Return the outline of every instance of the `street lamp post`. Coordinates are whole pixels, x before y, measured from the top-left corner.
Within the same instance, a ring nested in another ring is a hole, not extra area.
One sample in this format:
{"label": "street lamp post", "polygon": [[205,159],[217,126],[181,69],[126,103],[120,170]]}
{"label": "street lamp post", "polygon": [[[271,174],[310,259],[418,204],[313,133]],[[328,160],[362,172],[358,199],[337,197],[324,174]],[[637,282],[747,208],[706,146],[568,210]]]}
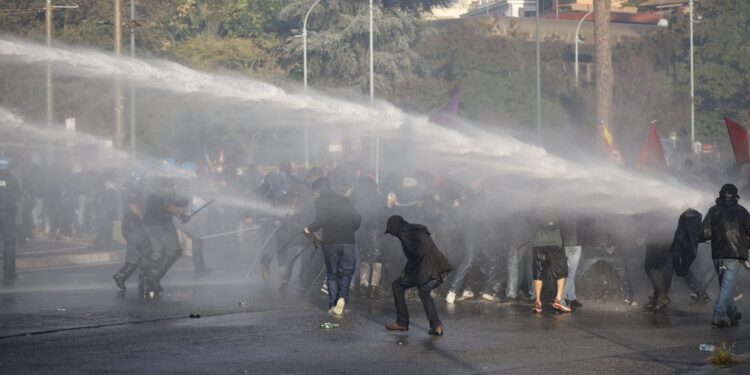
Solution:
{"label": "street lamp post", "polygon": [[[115,128],[113,140],[114,147],[118,149],[123,149],[123,113],[122,81],[119,75],[115,77],[115,101],[114,105],[115,117]],[[121,12],[122,0],[115,0],[114,5],[114,17],[113,21],[114,29],[114,51],[115,55],[118,59],[121,57],[122,37],[122,16]]]}
{"label": "street lamp post", "polygon": [[578,46],[580,42],[579,33],[580,28],[582,24],[589,16],[593,11],[593,9],[587,12],[579,22],[576,28],[575,35],[575,80],[576,86],[578,86],[579,80],[579,48]]}
{"label": "street lamp post", "polygon": [[[44,9],[45,13],[46,41],[46,45],[49,49],[52,44],[52,33],[53,9],[77,9],[79,5],[53,5],[51,0],[46,0]],[[47,126],[51,128],[53,121],[53,101],[52,62],[46,62],[46,114]]]}
{"label": "street lamp post", "polygon": [[540,42],[541,38],[540,31],[541,27],[540,14],[540,0],[536,0],[535,5],[536,3],[536,108],[537,136],[541,141],[541,82],[540,59]]}
{"label": "street lamp post", "polygon": [[[131,81],[130,88],[130,147],[131,155],[134,159],[136,156],[136,128],[135,119],[136,113],[135,102],[136,98],[135,89],[135,85]],[[129,26],[130,38],[130,55],[133,60],[135,57],[135,28],[137,25],[135,19],[135,0],[130,0],[130,22]]]}
{"label": "street lamp post", "polygon": [[689,27],[690,37],[690,88],[691,110],[691,148],[695,141],[695,108],[694,85],[694,36],[693,32],[694,14],[694,4],[693,0],[690,0],[689,3],[690,23]]}
{"label": "street lamp post", "polygon": [[[370,106],[374,106],[374,32],[373,9],[373,0],[369,0],[369,68],[370,90]],[[376,135],[375,142],[375,177],[376,183],[379,183],[380,155],[380,144],[379,135]]]}
{"label": "street lamp post", "polygon": [[[307,101],[308,76],[307,61],[307,24],[308,18],[314,8],[321,0],[316,0],[311,6],[307,12],[303,21],[303,67],[304,93]],[[309,129],[307,113],[307,102],[306,104],[304,114],[304,127],[305,149],[305,165],[307,169],[309,166]]]}

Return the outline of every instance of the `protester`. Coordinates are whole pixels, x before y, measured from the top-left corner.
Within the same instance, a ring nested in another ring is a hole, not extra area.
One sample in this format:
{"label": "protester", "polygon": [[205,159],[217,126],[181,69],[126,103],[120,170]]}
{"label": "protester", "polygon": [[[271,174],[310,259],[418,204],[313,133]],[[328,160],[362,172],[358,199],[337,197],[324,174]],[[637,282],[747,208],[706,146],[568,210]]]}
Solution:
{"label": "protester", "polygon": [[704,241],[711,241],[712,256],[719,281],[720,289],[714,307],[712,325],[716,327],[725,327],[737,325],[742,316],[735,305],[734,294],[736,283],[741,265],[750,269],[748,262],[748,238],[750,234],[750,213],[742,206],[738,202],[740,198],[737,187],[732,184],[724,184],[720,190],[716,203],[705,216],[703,222],[703,229],[700,239]]}
{"label": "protester", "polygon": [[545,212],[535,218],[532,224],[533,240],[532,244],[533,258],[533,270],[535,301],[532,310],[536,313],[542,313],[541,295],[544,273],[549,272],[556,284],[556,293],[552,306],[555,310],[565,313],[573,311],[562,300],[566,279],[568,275],[567,260],[564,252],[559,220],[556,215],[550,212]]}
{"label": "protester", "polygon": [[433,242],[427,227],[417,224],[410,224],[400,216],[394,215],[389,218],[387,224],[385,232],[399,239],[403,252],[407,259],[407,263],[400,277],[392,283],[392,287],[397,315],[396,322],[387,324],[385,329],[397,331],[407,331],[409,327],[409,317],[405,297],[405,290],[414,287],[418,288],[421,300],[430,324],[429,335],[442,336],[444,333],[444,328],[438,316],[434,301],[430,293],[443,282],[444,278],[452,269],[451,265]]}
{"label": "protester", "polygon": [[362,218],[348,198],[333,191],[327,178],[323,178],[315,182],[312,189],[320,194],[315,203],[316,216],[314,221],[304,229],[304,233],[309,235],[322,229],[322,241],[327,273],[327,280],[329,300],[329,312],[338,315],[342,315],[349,297],[349,290],[354,272],[356,259],[355,238],[355,232],[359,229]]}

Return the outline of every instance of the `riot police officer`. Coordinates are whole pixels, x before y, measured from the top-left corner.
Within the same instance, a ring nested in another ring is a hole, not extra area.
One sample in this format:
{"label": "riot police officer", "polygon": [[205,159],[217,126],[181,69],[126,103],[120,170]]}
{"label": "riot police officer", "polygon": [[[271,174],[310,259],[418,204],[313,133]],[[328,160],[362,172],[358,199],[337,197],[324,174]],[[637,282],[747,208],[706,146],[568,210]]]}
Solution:
{"label": "riot police officer", "polygon": [[141,271],[141,278],[139,288],[143,291],[148,278],[151,273],[150,269],[152,254],[151,246],[145,233],[143,224],[145,201],[145,195],[142,178],[138,175],[134,175],[125,182],[123,189],[124,210],[121,229],[123,237],[127,243],[126,252],[126,261],[122,268],[112,276],[116,284],[123,292],[126,289],[125,282],[139,267]]}
{"label": "riot police officer", "polygon": [[0,156],[0,239],[3,245],[3,264],[4,284],[11,287],[17,277],[15,266],[15,221],[21,192],[19,183],[17,179],[10,171],[10,158]]}
{"label": "riot police officer", "polygon": [[144,229],[153,253],[150,279],[152,283],[148,288],[147,292],[157,292],[161,291],[160,281],[182,254],[183,250],[181,246],[173,218],[178,216],[185,224],[190,217],[182,212],[189,203],[187,199],[178,199],[173,179],[163,176],[153,176],[150,183],[144,218]]}

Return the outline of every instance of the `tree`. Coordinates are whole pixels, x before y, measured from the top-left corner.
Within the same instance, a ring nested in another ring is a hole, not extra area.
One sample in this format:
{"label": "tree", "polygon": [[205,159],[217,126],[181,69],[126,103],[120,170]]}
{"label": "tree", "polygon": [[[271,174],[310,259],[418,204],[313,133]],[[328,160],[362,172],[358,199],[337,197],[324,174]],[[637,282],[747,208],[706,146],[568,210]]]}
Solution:
{"label": "tree", "polygon": [[[308,20],[308,64],[310,82],[321,87],[367,91],[369,86],[369,7],[365,1],[331,0],[320,3],[313,11]],[[421,37],[422,30],[417,16],[395,8],[391,9],[375,7],[374,57],[375,73],[375,90],[379,95],[394,96],[399,86],[410,76],[421,72],[421,60],[412,48]],[[301,28],[304,17],[312,2],[303,0],[294,0],[280,12],[279,17],[289,28],[280,34],[288,36],[294,34],[293,29]],[[303,48],[301,38],[290,38],[284,49],[283,62],[297,78],[301,78]]]}

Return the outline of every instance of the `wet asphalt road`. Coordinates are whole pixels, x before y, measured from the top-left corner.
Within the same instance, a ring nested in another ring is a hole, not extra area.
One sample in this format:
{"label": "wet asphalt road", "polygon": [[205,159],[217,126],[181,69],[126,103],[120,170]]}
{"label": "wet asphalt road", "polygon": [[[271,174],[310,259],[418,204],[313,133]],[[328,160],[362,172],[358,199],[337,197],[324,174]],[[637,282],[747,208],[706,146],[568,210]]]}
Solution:
{"label": "wet asphalt road", "polygon": [[[600,306],[590,303],[572,314],[562,315],[547,311],[540,315],[530,314],[528,306],[462,301],[448,311],[443,301],[438,304],[447,333],[444,337],[430,337],[420,302],[411,301],[412,325],[407,333],[391,333],[382,327],[394,318],[390,300],[375,301],[353,298],[343,319],[332,318],[325,312],[325,297],[315,290],[307,299],[292,295],[282,301],[277,298],[274,284],[232,279],[225,270],[196,278],[189,261],[183,258],[163,282],[167,293],[154,302],[141,300],[134,289],[120,297],[109,278],[118,265],[100,265],[25,272],[14,289],[0,289],[0,370],[3,374],[126,373],[232,374],[418,374],[506,373],[511,374],[714,373],[750,373],[746,365],[719,371],[705,364],[706,354],[697,350],[698,343],[732,343],[743,358],[750,352],[750,322],[733,329],[714,329],[709,326],[711,306],[694,309],[687,306],[687,289],[676,283],[673,306],[666,313],[652,314],[621,306]],[[319,329],[320,322],[338,321],[341,327],[329,330]],[[748,297],[740,301],[740,310],[750,311]],[[740,279],[745,290],[750,290],[747,274]],[[201,314],[201,319],[189,319],[189,314]]]}

